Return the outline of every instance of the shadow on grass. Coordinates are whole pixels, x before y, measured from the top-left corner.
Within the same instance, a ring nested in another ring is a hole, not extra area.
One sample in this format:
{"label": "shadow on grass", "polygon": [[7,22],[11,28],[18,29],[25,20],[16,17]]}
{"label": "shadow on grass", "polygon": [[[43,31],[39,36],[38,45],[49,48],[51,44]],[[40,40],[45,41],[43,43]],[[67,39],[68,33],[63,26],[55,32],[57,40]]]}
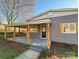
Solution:
{"label": "shadow on grass", "polygon": [[25,51],[28,50],[28,45],[15,42],[12,41],[2,40],[0,42],[0,59],[13,59]]}

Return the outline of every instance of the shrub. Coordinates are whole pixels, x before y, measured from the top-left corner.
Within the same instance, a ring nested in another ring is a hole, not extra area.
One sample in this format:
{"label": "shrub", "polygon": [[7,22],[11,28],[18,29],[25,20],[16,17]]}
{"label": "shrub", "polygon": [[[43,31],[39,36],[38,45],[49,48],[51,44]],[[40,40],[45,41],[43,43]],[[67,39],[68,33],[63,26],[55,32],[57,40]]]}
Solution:
{"label": "shrub", "polygon": [[76,56],[74,57],[78,57],[78,52],[76,50],[74,55]]}
{"label": "shrub", "polygon": [[51,55],[49,54],[51,54],[49,49],[45,48],[46,49],[42,49],[41,54],[41,56],[46,57]]}

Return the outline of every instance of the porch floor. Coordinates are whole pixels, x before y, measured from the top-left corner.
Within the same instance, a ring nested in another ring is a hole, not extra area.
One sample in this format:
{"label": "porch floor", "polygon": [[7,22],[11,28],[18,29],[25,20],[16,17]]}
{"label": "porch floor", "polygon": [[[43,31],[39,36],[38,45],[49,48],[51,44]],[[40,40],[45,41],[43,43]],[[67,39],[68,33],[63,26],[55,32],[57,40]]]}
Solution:
{"label": "porch floor", "polygon": [[[32,39],[31,37],[30,42],[31,47],[32,45],[35,46],[43,47],[47,47],[47,40],[43,39]],[[22,43],[27,44],[27,41],[25,36],[20,36],[22,37],[16,37],[16,40],[14,41]],[[9,38],[6,40],[10,40],[13,41],[13,38]]]}

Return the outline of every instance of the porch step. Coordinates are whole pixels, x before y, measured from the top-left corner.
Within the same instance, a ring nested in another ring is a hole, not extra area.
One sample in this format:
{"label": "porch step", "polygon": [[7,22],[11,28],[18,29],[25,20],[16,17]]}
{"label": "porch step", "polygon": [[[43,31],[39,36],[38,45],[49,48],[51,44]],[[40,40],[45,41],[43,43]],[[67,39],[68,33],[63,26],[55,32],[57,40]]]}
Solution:
{"label": "porch step", "polygon": [[34,50],[35,51],[41,52],[44,47],[38,46],[30,45],[30,49]]}
{"label": "porch step", "polygon": [[26,51],[17,57],[13,59],[37,59],[40,54],[41,53],[30,49]]}

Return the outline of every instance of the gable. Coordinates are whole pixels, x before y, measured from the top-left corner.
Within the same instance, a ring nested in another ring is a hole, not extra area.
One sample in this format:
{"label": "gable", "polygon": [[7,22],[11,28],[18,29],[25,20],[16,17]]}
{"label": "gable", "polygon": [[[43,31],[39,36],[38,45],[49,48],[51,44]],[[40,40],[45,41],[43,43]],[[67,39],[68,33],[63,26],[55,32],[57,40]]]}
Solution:
{"label": "gable", "polygon": [[45,14],[40,16],[33,19],[32,20],[40,19],[47,18],[55,17],[68,15],[77,14],[79,12],[75,11],[69,11],[67,12],[49,12]]}
{"label": "gable", "polygon": [[55,11],[51,11],[53,10],[49,11],[48,11],[44,13],[42,13],[38,15],[31,19],[29,20],[33,20],[42,19],[54,17],[63,16],[67,15],[78,14],[78,11],[76,10],[63,10],[57,11],[59,10]]}

